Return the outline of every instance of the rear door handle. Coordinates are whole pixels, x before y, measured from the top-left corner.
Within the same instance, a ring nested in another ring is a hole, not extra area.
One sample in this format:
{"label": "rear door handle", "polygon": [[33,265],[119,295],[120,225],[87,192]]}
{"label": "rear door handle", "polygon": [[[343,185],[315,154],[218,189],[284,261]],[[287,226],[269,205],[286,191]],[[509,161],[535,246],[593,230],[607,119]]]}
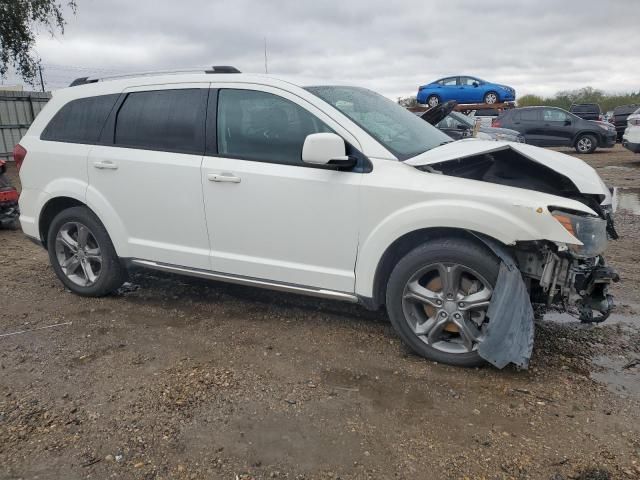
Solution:
{"label": "rear door handle", "polygon": [[211,173],[207,175],[208,180],[214,182],[237,183],[241,183],[241,178],[230,173],[225,172],[223,173]]}
{"label": "rear door handle", "polygon": [[119,167],[114,162],[108,161],[95,161],[97,162],[93,162],[93,166],[98,169],[106,169],[115,170]]}

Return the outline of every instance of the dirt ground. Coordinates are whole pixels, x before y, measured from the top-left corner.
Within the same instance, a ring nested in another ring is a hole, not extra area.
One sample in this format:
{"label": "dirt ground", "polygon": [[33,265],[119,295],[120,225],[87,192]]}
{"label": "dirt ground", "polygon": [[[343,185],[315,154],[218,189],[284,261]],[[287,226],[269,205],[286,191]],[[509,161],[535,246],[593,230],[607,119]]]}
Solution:
{"label": "dirt ground", "polygon": [[313,479],[640,479],[640,367],[632,361],[640,357],[640,157],[618,147],[582,157],[596,168],[608,184],[624,187],[616,219],[621,239],[610,244],[608,257],[623,279],[614,289],[619,305],[617,313],[603,325],[592,327],[569,322],[564,315],[550,315],[536,326],[536,345],[529,371],[454,368],[417,358],[400,343],[384,315],[346,304],[150,272],[133,273],[130,287],[109,298],[83,299],[64,290],[50,268],[46,252],[25,239],[20,231],[0,231],[0,479],[130,479],[248,479],[252,478]]}

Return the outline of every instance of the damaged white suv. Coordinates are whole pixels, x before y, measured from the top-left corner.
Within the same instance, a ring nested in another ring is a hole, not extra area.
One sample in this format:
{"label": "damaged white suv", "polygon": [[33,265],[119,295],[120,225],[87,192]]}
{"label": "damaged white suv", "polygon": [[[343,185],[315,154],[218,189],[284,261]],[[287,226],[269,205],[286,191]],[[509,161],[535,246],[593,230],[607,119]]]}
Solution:
{"label": "damaged white suv", "polygon": [[524,144],[469,139],[457,142],[390,100],[363,88],[336,86],[301,86],[266,76],[243,75],[231,67],[215,67],[209,72],[161,74],[115,79],[78,79],[72,87],[56,92],[14,151],[22,183],[20,222],[25,234],[48,249],[52,268],[67,288],[80,295],[101,296],[118,289],[132,266],[360,303],[371,310],[385,306],[398,335],[418,354],[440,362],[468,366],[482,363],[527,365],[533,342],[533,304],[573,307],[583,321],[604,320],[613,306],[606,286],[618,278],[602,257],[609,237],[616,237],[612,221],[612,195],[594,170],[579,159]]}

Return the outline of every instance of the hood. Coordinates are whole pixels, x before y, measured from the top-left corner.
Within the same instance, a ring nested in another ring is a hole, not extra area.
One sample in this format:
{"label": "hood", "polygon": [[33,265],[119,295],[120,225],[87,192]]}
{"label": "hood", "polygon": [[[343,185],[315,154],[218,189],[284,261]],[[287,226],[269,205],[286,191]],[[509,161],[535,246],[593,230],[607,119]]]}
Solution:
{"label": "hood", "polygon": [[496,127],[480,126],[478,131],[494,135],[500,134],[503,135],[507,135],[517,137],[522,134],[518,131],[506,128]]}
{"label": "hood", "polygon": [[457,104],[457,102],[453,100],[450,100],[428,110],[419,116],[432,125],[436,125],[438,123],[450,114],[453,110]]}
{"label": "hood", "polygon": [[[423,153],[404,162],[409,165],[418,167],[439,164],[446,162],[463,160],[468,159],[470,164],[473,160],[486,154],[495,154],[501,152],[514,152],[520,157],[548,168],[559,174],[574,185],[580,193],[599,196],[601,204],[611,204],[611,194],[595,170],[583,161],[575,157],[526,144],[501,141],[489,141],[473,139],[465,139],[455,142],[446,144]],[[518,160],[514,157],[514,163]]]}

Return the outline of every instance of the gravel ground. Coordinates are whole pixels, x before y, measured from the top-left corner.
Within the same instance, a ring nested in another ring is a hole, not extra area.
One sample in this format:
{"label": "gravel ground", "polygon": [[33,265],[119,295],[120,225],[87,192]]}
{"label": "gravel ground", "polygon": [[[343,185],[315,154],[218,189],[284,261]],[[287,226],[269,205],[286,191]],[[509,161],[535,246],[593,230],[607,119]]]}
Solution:
{"label": "gravel ground", "polygon": [[144,271],[132,273],[130,286],[111,298],[83,299],[64,290],[51,271],[46,253],[26,240],[20,232],[0,231],[0,478],[248,479],[253,478],[324,479],[406,478],[461,479],[640,479],[640,367],[631,364],[640,357],[640,253],[638,231],[640,158],[619,147],[582,157],[599,170],[606,182],[624,188],[617,220],[622,239],[610,245],[609,260],[621,272],[622,282],[614,288],[620,308],[606,324],[590,328],[566,321],[565,315],[550,315],[537,325],[534,355],[529,371],[453,368],[414,357],[397,339],[383,313],[371,313],[357,306]]}

